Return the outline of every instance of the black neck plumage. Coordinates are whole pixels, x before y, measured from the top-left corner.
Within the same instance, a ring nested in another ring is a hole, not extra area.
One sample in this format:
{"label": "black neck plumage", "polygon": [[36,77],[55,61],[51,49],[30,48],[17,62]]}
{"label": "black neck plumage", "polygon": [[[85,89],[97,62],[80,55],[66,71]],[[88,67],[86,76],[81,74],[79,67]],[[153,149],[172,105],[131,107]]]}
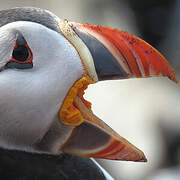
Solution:
{"label": "black neck plumage", "polygon": [[62,154],[58,156],[42,154],[37,154],[29,153],[21,151],[10,150],[0,149],[0,179],[7,180],[106,180],[102,172],[89,158],[85,158],[73,156],[66,154]]}

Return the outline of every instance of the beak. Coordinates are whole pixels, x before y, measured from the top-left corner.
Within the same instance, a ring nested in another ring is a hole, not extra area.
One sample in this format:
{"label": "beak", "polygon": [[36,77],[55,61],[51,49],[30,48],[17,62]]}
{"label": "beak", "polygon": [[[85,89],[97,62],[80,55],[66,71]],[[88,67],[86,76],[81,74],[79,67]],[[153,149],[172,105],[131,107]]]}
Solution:
{"label": "beak", "polygon": [[84,24],[73,23],[63,19],[59,24],[60,30],[62,33],[75,48],[79,54],[85,71],[83,78],[77,81],[71,89],[66,97],[59,113],[60,119],[64,124],[74,126],[74,128],[69,138],[63,146],[62,151],[75,155],[82,156],[109,159],[135,161],[139,161],[143,162],[147,161],[144,153],[131,144],[125,139],[120,136],[101,120],[96,116],[95,116],[90,108],[90,103],[83,99],[84,90],[86,89],[89,84],[102,80],[121,79],[133,78],[135,77],[139,78],[157,76],[165,76],[177,83],[178,81],[173,70],[164,57],[154,48],[146,42],[135,36],[122,31],[106,27]]}

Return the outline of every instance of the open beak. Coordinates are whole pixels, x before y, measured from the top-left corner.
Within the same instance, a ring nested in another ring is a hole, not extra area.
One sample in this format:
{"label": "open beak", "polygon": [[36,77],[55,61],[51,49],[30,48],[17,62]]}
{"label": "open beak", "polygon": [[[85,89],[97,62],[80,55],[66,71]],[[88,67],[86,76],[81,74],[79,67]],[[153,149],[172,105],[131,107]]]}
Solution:
{"label": "open beak", "polygon": [[60,30],[67,39],[76,49],[82,61],[84,68],[84,76],[76,82],[69,91],[59,112],[60,119],[63,123],[74,127],[70,137],[62,147],[62,151],[75,155],[82,156],[109,159],[136,161],[140,161],[144,162],[147,161],[145,155],[137,148],[119,135],[106,124],[96,116],[93,113],[91,109],[91,104],[83,98],[84,92],[88,85],[102,80],[121,79],[133,78],[135,77],[139,78],[157,76],[165,76],[177,83],[178,81],[173,70],[164,57],[155,49],[146,42],[135,36],[122,31],[106,27],[84,24],[73,23],[63,19],[59,24]]}

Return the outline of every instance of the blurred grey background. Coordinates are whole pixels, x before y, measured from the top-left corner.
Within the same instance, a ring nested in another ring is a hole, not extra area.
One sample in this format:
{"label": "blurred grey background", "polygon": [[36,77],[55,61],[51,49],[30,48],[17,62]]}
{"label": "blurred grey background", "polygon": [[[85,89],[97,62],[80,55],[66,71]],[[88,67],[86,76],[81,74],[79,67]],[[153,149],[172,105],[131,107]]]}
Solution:
{"label": "blurred grey background", "polygon": [[[93,103],[93,111],[97,115],[114,129],[122,136],[126,138],[146,153],[148,163],[141,163],[125,162],[105,160],[98,160],[109,172],[116,180],[173,180],[180,179],[180,85],[175,84],[166,78],[149,78],[151,79],[128,80],[105,82],[101,82],[95,85],[91,85],[86,92],[86,98]],[[179,78],[180,76],[180,52],[179,48],[180,36],[180,1],[176,0],[93,0],[51,0],[47,1],[43,0],[0,0],[0,9],[6,9],[19,6],[32,6],[44,8],[51,11],[61,18],[67,19],[70,21],[108,26],[127,31],[142,38],[158,49],[164,55],[175,70]]]}

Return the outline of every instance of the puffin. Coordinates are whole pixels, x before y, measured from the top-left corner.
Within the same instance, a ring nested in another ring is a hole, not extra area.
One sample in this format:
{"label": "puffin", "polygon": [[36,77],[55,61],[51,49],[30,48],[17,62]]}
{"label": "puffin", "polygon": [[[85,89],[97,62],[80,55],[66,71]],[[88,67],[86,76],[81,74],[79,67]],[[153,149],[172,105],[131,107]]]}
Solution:
{"label": "puffin", "polygon": [[34,7],[19,7],[0,11],[0,128],[0,175],[1,179],[32,180],[49,179],[54,180],[58,179],[65,180],[96,180],[113,179],[93,158],[141,162],[146,162],[147,160],[143,152],[127,140],[122,137],[103,121],[94,114],[91,108],[91,103],[83,97],[88,86],[104,80],[117,80],[135,78],[144,78],[158,76],[164,76],[177,83],[178,81],[174,71],[163,56],[153,47],[141,39],[135,36],[123,31],[103,26],[77,23],[58,18],[56,15],[46,10]]}

